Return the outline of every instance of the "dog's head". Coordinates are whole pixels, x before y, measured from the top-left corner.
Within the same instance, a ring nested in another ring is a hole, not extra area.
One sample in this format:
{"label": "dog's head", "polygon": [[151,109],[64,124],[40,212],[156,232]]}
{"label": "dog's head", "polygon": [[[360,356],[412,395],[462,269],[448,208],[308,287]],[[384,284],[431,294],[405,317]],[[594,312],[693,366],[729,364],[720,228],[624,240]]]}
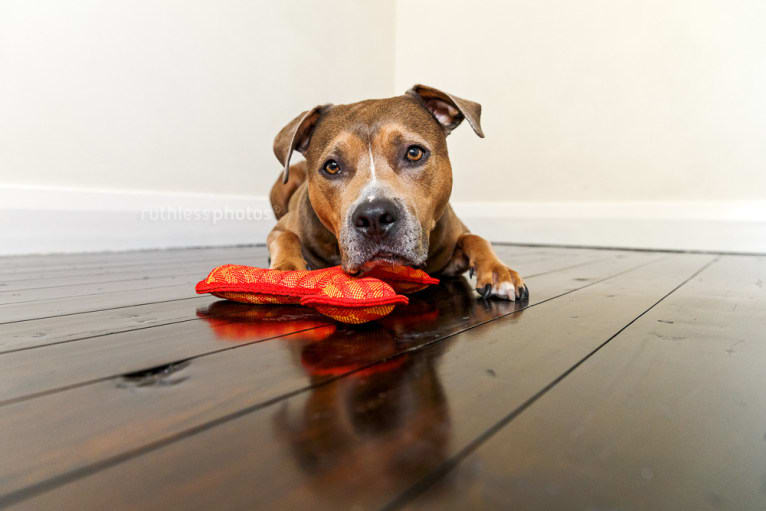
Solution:
{"label": "dog's head", "polygon": [[347,105],[322,105],[302,113],[281,130],[274,141],[274,152],[284,167],[284,178],[287,182],[291,154],[297,150],[306,158],[309,200],[321,223],[337,237],[342,263],[346,271],[355,273],[379,261],[416,266],[425,264],[428,253],[429,235],[446,209],[452,186],[452,174],[445,137],[465,119],[479,136],[484,137],[480,125],[481,105],[423,85],[416,85],[404,95],[387,99],[369,100]]}

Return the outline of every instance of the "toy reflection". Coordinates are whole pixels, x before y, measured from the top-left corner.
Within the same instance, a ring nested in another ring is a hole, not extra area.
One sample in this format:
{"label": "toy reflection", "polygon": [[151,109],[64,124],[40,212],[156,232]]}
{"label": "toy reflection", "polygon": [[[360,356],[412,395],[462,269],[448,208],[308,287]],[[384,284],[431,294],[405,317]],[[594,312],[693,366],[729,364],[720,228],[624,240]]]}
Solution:
{"label": "toy reflection", "polygon": [[336,331],[338,325],[330,319],[309,308],[292,305],[255,305],[224,300],[220,300],[197,310],[197,315],[206,321],[219,339],[236,342],[252,342],[299,333],[302,339],[310,341],[322,340]]}
{"label": "toy reflection", "polygon": [[376,322],[359,326],[339,325],[307,309],[284,306],[254,306],[219,301],[200,313],[220,336],[237,342],[302,329],[296,340],[282,344],[307,376],[311,389],[277,406],[273,421],[275,439],[283,444],[306,474],[315,492],[329,498],[354,491],[353,484],[366,494],[393,491],[427,474],[448,457],[451,432],[448,398],[438,375],[438,361],[457,338],[444,336],[458,332],[464,328],[521,309],[521,304],[479,300],[466,278],[449,279],[410,298],[410,305],[396,309],[392,314]]}

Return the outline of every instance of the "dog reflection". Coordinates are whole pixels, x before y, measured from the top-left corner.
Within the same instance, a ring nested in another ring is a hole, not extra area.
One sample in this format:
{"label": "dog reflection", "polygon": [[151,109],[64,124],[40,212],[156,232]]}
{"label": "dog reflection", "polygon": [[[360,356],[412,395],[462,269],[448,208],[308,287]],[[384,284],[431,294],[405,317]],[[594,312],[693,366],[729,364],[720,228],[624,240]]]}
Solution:
{"label": "dog reflection", "polygon": [[[303,400],[283,403],[274,416],[274,436],[289,449],[300,467],[310,475],[309,480],[316,491],[329,496],[338,491],[354,491],[348,484],[357,485],[366,492],[384,491],[401,486],[402,482],[427,473],[446,458],[451,429],[447,399],[437,372],[437,361],[448,345],[440,343],[420,352],[402,354],[410,340],[397,337],[394,329],[380,324],[369,328],[339,330],[321,342],[306,345],[301,349],[300,364],[314,386]],[[419,322],[403,316],[391,320],[395,326],[403,329],[403,323],[412,323],[423,329],[437,317],[432,308],[421,311]],[[337,485],[327,483],[337,480]]]}
{"label": "dog reflection", "polygon": [[520,309],[521,303],[477,300],[470,282],[462,278],[448,280],[410,297],[410,305],[396,308],[392,314],[374,323],[358,326],[336,324],[310,310],[287,306],[256,306],[219,302],[199,312],[221,337],[236,341],[251,340],[281,331],[285,333],[299,326],[306,329],[298,335],[286,335],[283,345],[308,378],[310,389],[282,402],[276,409],[273,419],[275,440],[283,444],[305,473],[314,493],[332,499],[357,490],[370,494],[400,490],[429,473],[446,460],[450,452],[451,424],[448,399],[439,377],[438,367],[440,358],[450,347],[456,337],[444,337],[470,325]]}
{"label": "dog reflection", "polygon": [[[411,297],[411,303],[373,325],[362,328],[340,329],[320,343],[315,343],[301,347],[300,362],[314,386],[299,404],[285,402],[274,415],[274,436],[288,448],[301,468],[306,471],[315,494],[332,499],[359,492],[370,495],[399,491],[432,471],[447,459],[450,453],[451,424],[448,399],[439,377],[438,362],[454,340],[443,336],[454,331],[457,324],[485,320],[517,309],[520,305],[514,303],[476,300],[472,286],[463,278],[448,281]],[[345,376],[326,383],[328,377]],[[417,350],[407,350],[431,343]],[[287,349],[298,349],[294,344]]]}

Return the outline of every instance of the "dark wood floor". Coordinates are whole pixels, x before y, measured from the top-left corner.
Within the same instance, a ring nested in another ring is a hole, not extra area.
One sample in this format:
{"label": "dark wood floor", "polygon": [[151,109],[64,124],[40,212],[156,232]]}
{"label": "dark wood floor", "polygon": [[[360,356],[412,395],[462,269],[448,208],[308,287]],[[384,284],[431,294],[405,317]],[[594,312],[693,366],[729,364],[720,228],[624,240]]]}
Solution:
{"label": "dark wood floor", "polygon": [[361,328],[335,324],[303,308],[245,306],[194,294],[193,285],[213,266],[227,262],[265,266],[266,250],[259,247],[0,258],[0,508],[23,509],[423,509],[766,509],[766,257],[518,247],[505,246],[497,252],[527,278],[532,297],[525,305],[478,300],[468,279],[451,280],[413,297],[410,304],[381,321]]}

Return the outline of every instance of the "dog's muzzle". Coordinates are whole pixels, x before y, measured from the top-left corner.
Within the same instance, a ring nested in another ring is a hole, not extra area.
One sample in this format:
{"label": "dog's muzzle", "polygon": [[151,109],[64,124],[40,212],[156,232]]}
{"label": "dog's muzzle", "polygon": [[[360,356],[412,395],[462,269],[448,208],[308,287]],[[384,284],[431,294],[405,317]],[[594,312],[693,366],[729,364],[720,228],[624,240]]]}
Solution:
{"label": "dog's muzzle", "polygon": [[362,199],[350,207],[344,227],[341,232],[340,243],[344,268],[348,271],[356,272],[366,263],[377,261],[415,266],[424,264],[427,253],[427,237],[424,238],[420,224],[400,201],[386,197],[376,197]]}

